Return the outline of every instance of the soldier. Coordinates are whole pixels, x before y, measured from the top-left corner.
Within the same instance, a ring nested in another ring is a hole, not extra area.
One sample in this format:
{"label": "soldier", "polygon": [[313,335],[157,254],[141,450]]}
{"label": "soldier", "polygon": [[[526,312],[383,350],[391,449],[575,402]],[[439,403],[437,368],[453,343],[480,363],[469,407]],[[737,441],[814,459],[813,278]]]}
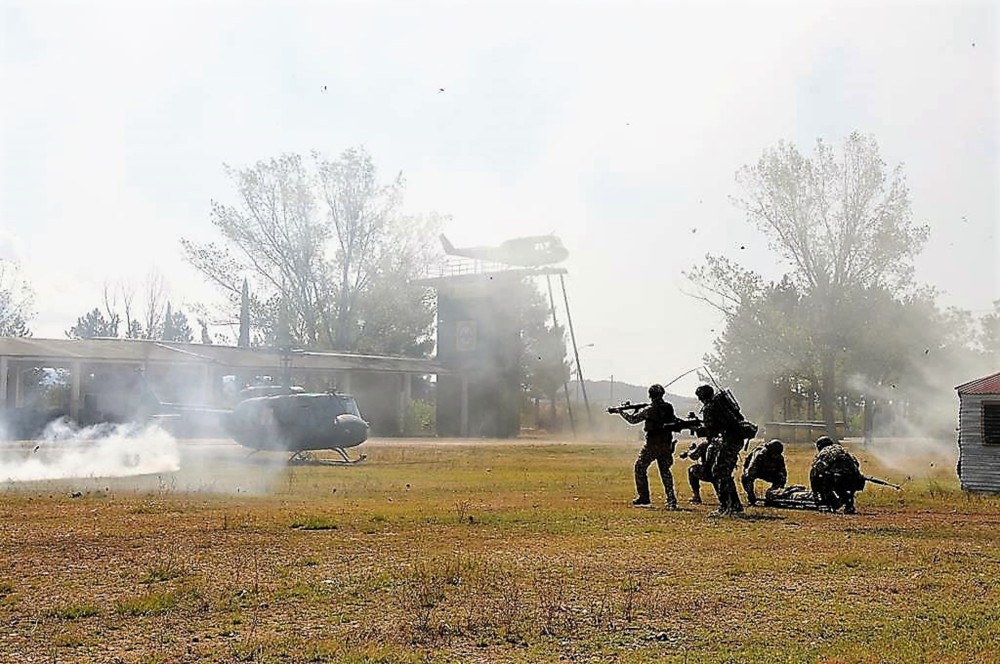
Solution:
{"label": "soldier", "polygon": [[673,430],[676,420],[673,405],[663,399],[665,391],[661,385],[653,384],[649,388],[650,405],[632,414],[618,411],[622,418],[631,424],[644,422],[645,444],[640,451],[634,466],[634,474],[637,496],[631,503],[636,506],[647,506],[651,505],[648,476],[648,468],[655,460],[664,487],[666,507],[670,509],[677,509],[677,505],[670,468],[672,464],[674,447]]}
{"label": "soldier", "polygon": [[783,452],[783,443],[776,438],[768,442],[757,446],[745,457],[741,477],[741,483],[745,491],[749,505],[755,505],[757,501],[754,488],[754,483],[757,479],[772,483],[770,489],[778,489],[785,486],[787,479],[787,472]]}
{"label": "soldier", "polygon": [[765,491],[764,501],[764,505],[770,507],[811,510],[817,509],[817,505],[815,497],[812,491],[801,485],[792,485],[775,488],[770,488]]}
{"label": "soldier", "polygon": [[817,452],[810,471],[810,484],[818,507],[822,507],[836,512],[840,507],[844,507],[844,513],[851,514],[856,512],[854,501],[855,492],[863,490],[866,478],[861,472],[858,460],[843,447],[826,435],[816,439]]}
{"label": "soldier", "polygon": [[737,492],[733,476],[738,460],[739,452],[744,440],[739,424],[742,417],[721,393],[717,395],[710,385],[700,385],[694,393],[702,404],[702,424],[697,433],[710,441],[705,459],[721,506],[713,515],[729,515],[743,513],[743,507]]}
{"label": "soldier", "polygon": [[688,477],[693,495],[689,502],[693,504],[701,504],[700,487],[701,482],[711,483],[711,475],[708,467],[706,463],[706,456],[709,445],[709,441],[703,440],[699,442],[693,442],[688,450],[682,453],[679,457],[697,461],[688,468]]}

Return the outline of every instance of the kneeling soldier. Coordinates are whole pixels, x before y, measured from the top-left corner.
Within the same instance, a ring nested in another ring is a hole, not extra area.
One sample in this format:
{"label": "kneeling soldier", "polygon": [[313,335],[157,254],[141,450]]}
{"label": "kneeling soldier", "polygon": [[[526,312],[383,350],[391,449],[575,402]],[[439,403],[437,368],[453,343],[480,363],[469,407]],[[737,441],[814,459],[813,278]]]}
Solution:
{"label": "kneeling soldier", "polygon": [[757,501],[754,488],[754,480],[762,480],[771,483],[770,489],[777,489],[785,486],[787,479],[787,472],[783,452],[783,445],[779,439],[773,439],[769,442],[756,446],[744,459],[741,482],[747,497],[748,504],[755,505]]}

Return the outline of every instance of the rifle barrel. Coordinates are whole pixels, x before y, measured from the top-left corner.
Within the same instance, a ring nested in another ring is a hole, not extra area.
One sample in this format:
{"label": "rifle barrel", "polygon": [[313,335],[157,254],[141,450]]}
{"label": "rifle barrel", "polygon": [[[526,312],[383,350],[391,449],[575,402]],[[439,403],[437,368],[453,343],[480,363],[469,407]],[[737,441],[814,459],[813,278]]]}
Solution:
{"label": "rifle barrel", "polygon": [[636,410],[644,408],[650,405],[647,403],[632,404],[630,403],[624,403],[616,407],[610,407],[607,409],[608,413],[614,414],[629,410]]}
{"label": "rifle barrel", "polygon": [[901,486],[892,483],[878,478],[866,476],[865,477],[866,480],[875,484],[878,484],[888,486],[901,491]]}

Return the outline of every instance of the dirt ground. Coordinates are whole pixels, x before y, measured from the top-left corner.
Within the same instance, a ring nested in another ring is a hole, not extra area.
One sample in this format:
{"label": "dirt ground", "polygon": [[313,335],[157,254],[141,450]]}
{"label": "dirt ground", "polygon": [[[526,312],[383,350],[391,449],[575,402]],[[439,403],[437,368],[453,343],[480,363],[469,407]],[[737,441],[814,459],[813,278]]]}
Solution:
{"label": "dirt ground", "polygon": [[[714,494],[705,488],[706,504],[675,511],[628,508],[633,492],[631,468],[639,443],[532,439],[512,441],[373,440],[354,451],[368,456],[356,467],[286,466],[281,454],[252,454],[228,441],[189,441],[177,445],[176,469],[133,477],[44,480],[0,483],[0,662],[371,661],[993,661],[1000,637],[1000,498],[962,493],[954,473],[954,452],[946,441],[885,441],[869,449],[851,444],[867,472],[904,485],[902,492],[872,486],[859,496],[857,516],[752,507],[745,518],[713,518]],[[805,483],[811,449],[788,446],[790,482]],[[43,451],[56,461],[64,451],[5,443],[0,455],[6,465]],[[685,462],[677,460],[672,470],[682,503],[689,497]],[[657,475],[651,473],[654,496],[663,499]]]}

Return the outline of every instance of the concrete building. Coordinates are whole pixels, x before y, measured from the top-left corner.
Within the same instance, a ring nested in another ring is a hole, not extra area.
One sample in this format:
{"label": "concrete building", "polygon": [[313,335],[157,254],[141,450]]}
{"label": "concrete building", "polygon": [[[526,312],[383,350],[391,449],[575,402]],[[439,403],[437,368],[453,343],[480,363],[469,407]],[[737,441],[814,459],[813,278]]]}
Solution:
{"label": "concrete building", "polygon": [[139,340],[106,339],[72,340],[20,338],[0,338],[0,418],[7,423],[8,436],[35,429],[52,418],[65,415],[82,424],[128,419],[140,406],[140,395],[135,388],[137,374],[140,370],[161,401],[223,407],[233,406],[239,388],[257,379],[269,377],[275,382],[285,377],[311,391],[334,389],[356,396],[363,415],[370,423],[373,435],[400,435],[414,392],[426,384],[425,378],[443,372],[434,360],[327,352],[293,351],[284,354],[277,350]]}
{"label": "concrete building", "polygon": [[988,376],[962,384],[956,387],[960,401],[958,443],[959,452],[958,473],[963,490],[993,492],[1000,492],[1000,371]]}

